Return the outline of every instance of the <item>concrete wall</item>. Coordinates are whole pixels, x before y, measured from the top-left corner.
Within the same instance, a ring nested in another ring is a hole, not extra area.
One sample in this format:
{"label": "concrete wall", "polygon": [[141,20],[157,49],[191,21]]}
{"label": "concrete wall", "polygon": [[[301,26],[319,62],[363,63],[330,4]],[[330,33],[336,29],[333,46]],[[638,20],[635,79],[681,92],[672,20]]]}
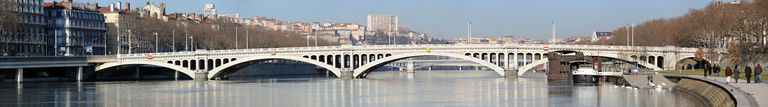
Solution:
{"label": "concrete wall", "polygon": [[728,91],[722,88],[712,84],[710,84],[706,82],[690,79],[684,78],[682,78],[677,84],[674,88],[681,91],[691,93],[699,97],[704,100],[703,102],[707,103],[707,105],[714,107],[735,107],[736,105],[736,99],[732,98]]}

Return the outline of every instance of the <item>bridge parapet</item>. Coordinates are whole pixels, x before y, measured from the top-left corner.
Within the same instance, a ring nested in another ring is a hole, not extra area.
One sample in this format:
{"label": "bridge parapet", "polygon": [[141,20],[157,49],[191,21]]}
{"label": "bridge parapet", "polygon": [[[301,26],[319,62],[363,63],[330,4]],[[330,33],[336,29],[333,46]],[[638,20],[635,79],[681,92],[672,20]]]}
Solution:
{"label": "bridge parapet", "polygon": [[[691,57],[697,48],[685,48],[669,46],[657,47],[633,46],[597,45],[546,44],[433,44],[428,44],[424,45],[381,45],[359,46],[334,46],[300,47],[272,48],[216,50],[203,50],[184,52],[147,53],[131,54],[123,54],[117,57],[121,61],[153,61],[163,63],[171,63],[175,65],[186,67],[199,66],[195,68],[189,68],[195,70],[202,69],[206,71],[214,69],[219,66],[235,60],[257,57],[269,59],[271,55],[277,59],[284,58],[291,60],[314,61],[311,63],[320,64],[325,66],[336,67],[333,69],[355,69],[376,60],[391,56],[410,54],[436,53],[440,55],[453,56],[468,56],[488,62],[492,65],[502,68],[517,68],[526,64],[530,64],[534,61],[546,58],[546,52],[563,50],[572,51],[582,51],[587,55],[600,56],[604,56],[632,61],[642,59],[648,59],[643,61],[648,63],[643,66],[659,66],[662,68],[668,68],[668,63],[675,63],[677,58]],[[551,48],[545,52],[544,47]],[[505,71],[497,71],[501,74]],[[383,63],[390,63],[388,60]],[[191,64],[198,62],[198,64]]]}

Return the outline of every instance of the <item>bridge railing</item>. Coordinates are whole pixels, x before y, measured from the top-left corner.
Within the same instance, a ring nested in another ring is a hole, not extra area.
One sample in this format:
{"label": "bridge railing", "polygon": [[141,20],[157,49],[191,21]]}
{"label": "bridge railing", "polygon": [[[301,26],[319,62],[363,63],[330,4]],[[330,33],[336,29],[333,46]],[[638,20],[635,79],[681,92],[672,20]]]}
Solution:
{"label": "bridge railing", "polygon": [[185,55],[208,54],[244,53],[257,53],[266,54],[269,52],[279,52],[283,53],[287,52],[314,51],[341,50],[369,50],[392,49],[406,49],[427,48],[431,48],[435,50],[447,49],[464,48],[515,48],[538,49],[542,49],[546,45],[553,49],[567,49],[590,50],[600,50],[623,51],[661,51],[659,52],[667,51],[690,52],[695,52],[696,48],[684,48],[669,46],[660,47],[640,46],[627,46],[605,45],[585,45],[563,44],[556,44],[552,45],[548,44],[420,44],[418,45],[376,45],[354,46],[345,45],[339,46],[329,46],[307,47],[297,47],[275,48],[264,48],[242,49],[213,50],[199,51],[172,52],[150,53],[126,54],[119,55],[120,58],[139,57],[145,57],[151,54],[156,57]]}

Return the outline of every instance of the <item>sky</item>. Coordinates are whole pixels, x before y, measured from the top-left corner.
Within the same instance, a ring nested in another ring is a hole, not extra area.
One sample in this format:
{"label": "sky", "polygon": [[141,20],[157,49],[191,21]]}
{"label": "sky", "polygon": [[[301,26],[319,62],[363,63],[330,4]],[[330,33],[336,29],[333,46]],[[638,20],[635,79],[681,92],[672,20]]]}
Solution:
{"label": "sky", "polygon": [[[688,10],[705,7],[712,0],[152,0],[156,3],[166,2],[168,13],[177,12],[189,12],[202,13],[204,4],[209,3],[215,4],[219,14],[229,14],[240,13],[242,17],[264,16],[286,21],[303,22],[329,22],[366,24],[366,15],[371,14],[383,14],[398,15],[400,24],[410,26],[413,30],[426,33],[432,37],[445,39],[466,38],[468,23],[472,23],[472,37],[483,37],[516,36],[542,40],[550,38],[552,34],[552,24],[556,21],[558,38],[564,38],[574,36],[590,36],[595,31],[612,31],[617,28],[634,23],[641,23],[649,20],[661,18],[671,18],[684,15]],[[77,2],[97,2],[104,7],[118,0],[73,0]],[[147,0],[121,0],[131,2],[133,9],[144,5]]]}

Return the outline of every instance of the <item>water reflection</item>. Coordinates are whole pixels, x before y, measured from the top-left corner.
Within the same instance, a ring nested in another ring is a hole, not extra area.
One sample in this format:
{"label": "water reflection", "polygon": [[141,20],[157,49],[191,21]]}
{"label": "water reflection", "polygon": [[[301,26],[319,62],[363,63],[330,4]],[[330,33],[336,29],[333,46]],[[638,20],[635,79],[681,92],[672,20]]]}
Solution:
{"label": "water reflection", "polygon": [[81,107],[98,106],[121,107],[145,107],[150,106],[173,107],[197,107],[270,106],[274,107],[297,106],[343,107],[364,106],[379,106],[383,107],[404,106],[522,106],[529,107],[552,106],[581,106],[585,107],[604,106],[621,106],[634,107],[657,106],[699,106],[697,101],[687,95],[672,90],[639,90],[608,86],[573,86],[570,94],[556,94],[549,90],[546,79],[540,78],[526,78],[514,79],[498,78],[494,72],[417,72],[416,74],[400,72],[374,72],[366,79],[345,80],[330,78],[301,78],[261,79],[218,81],[140,81],[64,83],[44,83],[2,84],[0,96],[0,106],[4,107],[17,106],[76,106]]}

